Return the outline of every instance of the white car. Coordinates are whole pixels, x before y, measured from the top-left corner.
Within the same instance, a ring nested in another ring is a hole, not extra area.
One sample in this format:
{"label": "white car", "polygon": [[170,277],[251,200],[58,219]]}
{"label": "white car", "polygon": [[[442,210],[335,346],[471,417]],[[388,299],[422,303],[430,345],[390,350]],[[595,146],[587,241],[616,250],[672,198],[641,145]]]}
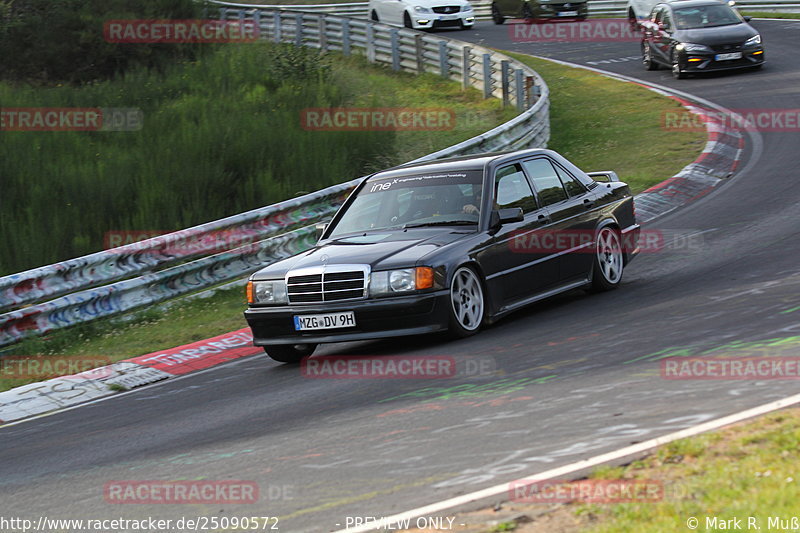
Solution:
{"label": "white car", "polygon": [[373,21],[416,29],[425,29],[445,27],[459,27],[463,29],[468,29],[473,27],[475,19],[473,8],[467,0],[369,0],[369,16]]}
{"label": "white car", "polygon": [[656,4],[668,2],[670,0],[628,0],[626,12],[632,28],[638,28],[638,24],[642,21],[648,19],[652,11]]}

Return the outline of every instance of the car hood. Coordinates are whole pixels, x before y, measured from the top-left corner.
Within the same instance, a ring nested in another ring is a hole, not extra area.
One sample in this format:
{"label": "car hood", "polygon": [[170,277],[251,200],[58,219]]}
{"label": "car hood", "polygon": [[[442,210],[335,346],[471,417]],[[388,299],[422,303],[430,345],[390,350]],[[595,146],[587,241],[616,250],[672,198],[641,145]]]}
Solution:
{"label": "car hood", "polygon": [[676,31],[675,38],[680,41],[708,45],[731,44],[735,43],[740,44],[759,33],[749,25],[743,23],[732,25],[698,29],[682,30]]}
{"label": "car hood", "polygon": [[463,0],[406,0],[406,3],[411,5],[432,8],[432,7],[449,6],[463,6],[471,4],[467,1]]}
{"label": "car hood", "polygon": [[290,270],[325,265],[348,264],[369,265],[372,271],[416,266],[421,258],[455,241],[476,233],[474,231],[434,228],[415,228],[392,232],[379,232],[349,236],[324,241],[307,251],[269,265],[252,275],[252,280],[280,279]]}

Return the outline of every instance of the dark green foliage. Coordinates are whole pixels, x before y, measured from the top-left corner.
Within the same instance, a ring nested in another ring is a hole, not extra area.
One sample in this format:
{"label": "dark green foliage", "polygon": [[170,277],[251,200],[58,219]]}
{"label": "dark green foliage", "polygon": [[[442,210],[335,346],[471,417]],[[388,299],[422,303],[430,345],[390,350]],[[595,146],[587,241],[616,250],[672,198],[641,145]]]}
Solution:
{"label": "dark green foliage", "polygon": [[347,105],[357,88],[345,87],[330,75],[331,63],[313,51],[264,43],[221,46],[202,60],[166,66],[164,74],[138,67],[112,80],[81,86],[23,88],[0,84],[0,100],[6,107],[134,107],[143,110],[144,128],[131,132],[0,132],[0,276],[101,250],[106,230],[175,230],[241,212],[358,177],[373,169],[379,155],[393,152],[394,132],[331,132],[302,130],[299,115],[303,108]]}

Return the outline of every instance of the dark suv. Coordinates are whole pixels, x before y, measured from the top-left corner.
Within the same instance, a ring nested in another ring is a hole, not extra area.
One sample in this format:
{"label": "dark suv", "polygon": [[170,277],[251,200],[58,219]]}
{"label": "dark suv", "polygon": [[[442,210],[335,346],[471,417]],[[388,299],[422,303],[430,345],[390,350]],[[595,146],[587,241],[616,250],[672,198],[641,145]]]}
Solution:
{"label": "dark suv", "polygon": [[588,5],[586,1],[565,2],[561,0],[550,1],[546,0],[493,0],[491,7],[492,18],[495,24],[503,24],[506,18],[524,19],[533,21],[562,19],[575,20],[583,20],[587,18],[588,12]]}

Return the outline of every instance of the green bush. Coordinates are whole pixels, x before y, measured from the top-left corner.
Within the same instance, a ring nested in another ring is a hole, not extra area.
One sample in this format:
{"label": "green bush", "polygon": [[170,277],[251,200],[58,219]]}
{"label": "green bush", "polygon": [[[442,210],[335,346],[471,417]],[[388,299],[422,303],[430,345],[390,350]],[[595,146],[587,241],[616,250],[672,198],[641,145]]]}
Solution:
{"label": "green bush", "polygon": [[315,50],[268,43],[225,45],[201,60],[168,66],[163,74],[142,68],[132,69],[117,79],[80,86],[22,88],[0,83],[0,101],[9,107],[139,107],[143,113],[145,126],[138,132],[0,132],[0,276],[103,249],[104,233],[110,230],[163,231],[175,230],[252,209],[357,177],[372,170],[380,154],[391,153],[395,132],[326,132],[302,130],[299,113],[306,107],[337,107],[357,97],[370,99],[331,74],[339,63],[322,58]]}

